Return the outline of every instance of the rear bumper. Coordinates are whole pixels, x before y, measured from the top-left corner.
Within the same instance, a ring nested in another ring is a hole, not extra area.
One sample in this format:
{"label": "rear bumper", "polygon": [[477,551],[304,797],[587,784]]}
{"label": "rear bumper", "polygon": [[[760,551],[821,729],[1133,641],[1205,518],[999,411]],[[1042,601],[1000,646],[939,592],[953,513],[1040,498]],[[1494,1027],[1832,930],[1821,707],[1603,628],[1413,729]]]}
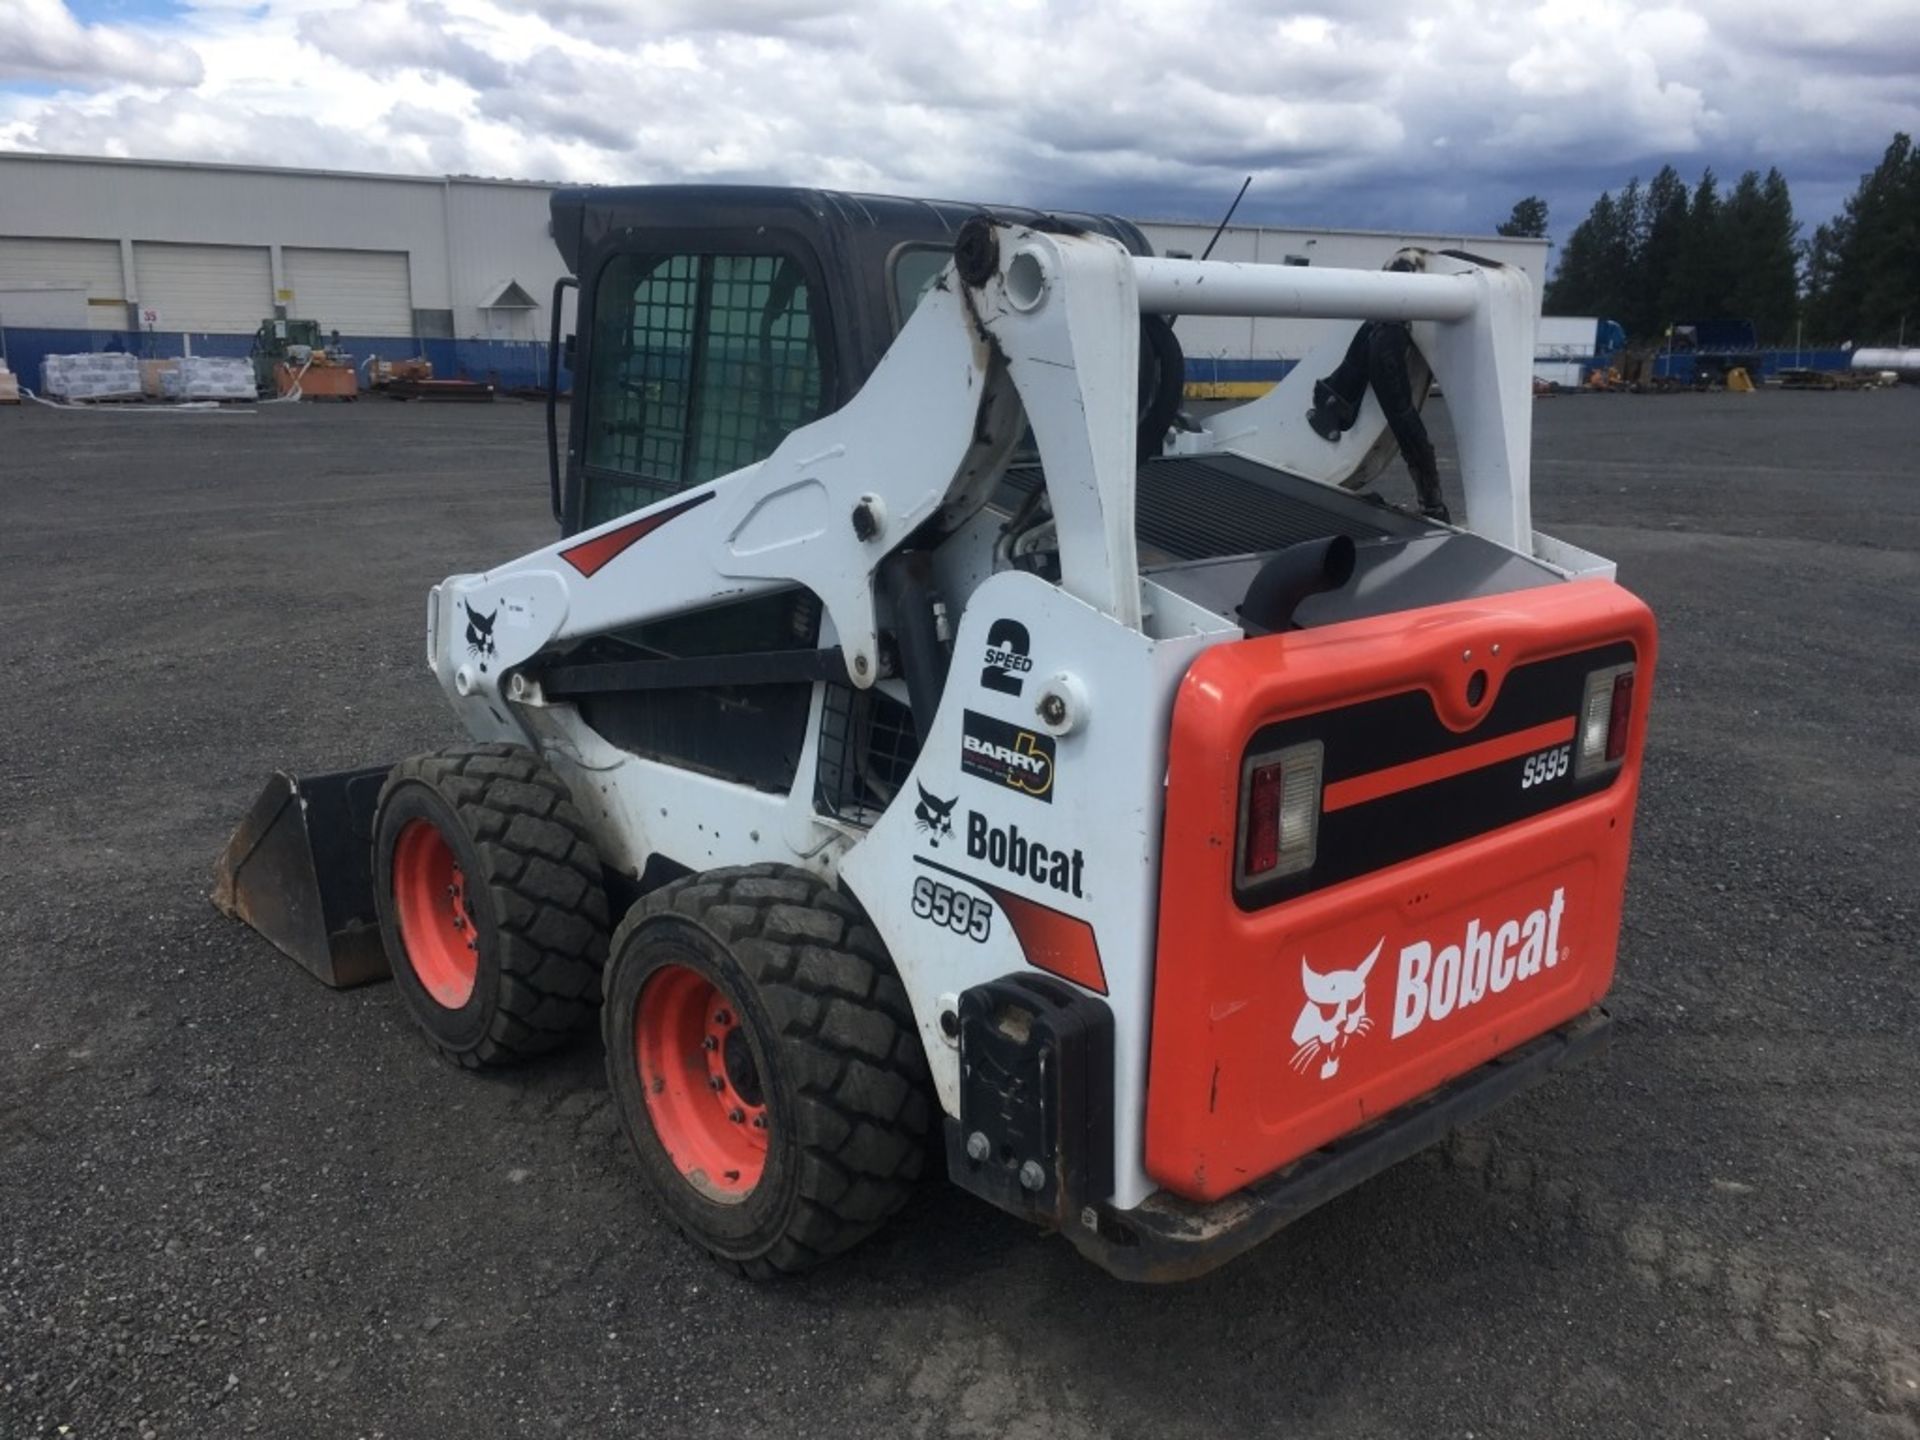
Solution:
{"label": "rear bumper", "polygon": [[1400,1108],[1374,1124],[1348,1134],[1303,1157],[1264,1180],[1210,1204],[1190,1201],[1163,1190],[1128,1212],[1090,1206],[1097,1228],[1083,1223],[1065,1231],[1082,1253],[1121,1280],[1167,1283],[1192,1278],[1225,1264],[1312,1210],[1435,1142],[1560,1070],[1605,1052],[1614,1022],[1604,1009],[1597,1009],[1485,1063]]}

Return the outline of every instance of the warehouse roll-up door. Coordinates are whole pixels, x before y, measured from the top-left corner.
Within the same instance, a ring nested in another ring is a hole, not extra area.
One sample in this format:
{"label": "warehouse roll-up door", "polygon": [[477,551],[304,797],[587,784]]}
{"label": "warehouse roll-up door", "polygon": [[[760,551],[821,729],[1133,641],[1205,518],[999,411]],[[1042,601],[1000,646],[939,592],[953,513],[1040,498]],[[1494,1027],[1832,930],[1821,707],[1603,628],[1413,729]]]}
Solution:
{"label": "warehouse roll-up door", "polygon": [[273,312],[270,252],[264,247],[198,245],[135,241],[134,250],[136,280],[141,307],[158,310],[160,330],[251,335]]}
{"label": "warehouse roll-up door", "polygon": [[324,330],[359,336],[412,336],[413,322],[408,257],[404,252],[284,247],[282,252],[283,278],[294,297],[287,303],[290,316],[318,321]]}
{"label": "warehouse roll-up door", "polygon": [[118,241],[53,238],[0,238],[0,305],[0,322],[19,326],[48,325],[60,327],[124,330],[129,326]]}

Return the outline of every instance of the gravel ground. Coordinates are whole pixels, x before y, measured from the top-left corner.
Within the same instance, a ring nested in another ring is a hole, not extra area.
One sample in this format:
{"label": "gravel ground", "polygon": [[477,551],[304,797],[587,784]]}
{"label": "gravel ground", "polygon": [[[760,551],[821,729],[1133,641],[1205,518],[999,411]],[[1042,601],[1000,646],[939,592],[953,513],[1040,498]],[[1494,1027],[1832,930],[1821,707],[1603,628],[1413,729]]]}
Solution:
{"label": "gravel ground", "polygon": [[548,537],[538,408],[287,407],[230,418],[0,411],[0,607],[8,634],[0,780],[0,1436],[861,1436],[1920,1435],[1920,1086],[1915,1077],[1920,658],[1920,391],[1871,394],[1558,398],[1538,404],[1536,510],[1544,527],[1612,557],[1663,621],[1663,647],[1609,1059],[1542,1088],[1469,1133],[1332,1204],[1230,1269],[1181,1289],[1129,1289],[958,1191],[929,1190],[872,1245],[813,1279],[770,1287],[731,1280],[673,1234],[646,1198],[616,1130],[593,1047],[503,1078],[462,1075],[430,1056],[387,986],[330,994],[206,902],[212,858],[266,773],[388,760],[456,737],[421,660],[424,589],[444,574],[525,551]]}

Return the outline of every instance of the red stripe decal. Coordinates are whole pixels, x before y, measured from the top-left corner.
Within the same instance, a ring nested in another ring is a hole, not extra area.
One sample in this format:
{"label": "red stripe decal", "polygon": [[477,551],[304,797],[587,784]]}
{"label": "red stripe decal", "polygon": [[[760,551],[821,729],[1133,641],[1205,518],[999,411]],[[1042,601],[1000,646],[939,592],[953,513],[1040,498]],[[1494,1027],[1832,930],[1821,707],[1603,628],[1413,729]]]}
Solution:
{"label": "red stripe decal", "polygon": [[1327,786],[1323,801],[1323,812],[1329,813],[1450,778],[1569,741],[1575,735],[1575,717],[1567,717],[1421,759],[1359,775]]}
{"label": "red stripe decal", "polygon": [[640,518],[561,552],[561,557],[584,576],[589,578],[635,543],[677,516],[713,498],[713,491],[708,491],[668,508]]}
{"label": "red stripe decal", "polygon": [[1106,996],[1109,991],[1093,925],[959,870],[917,855],[916,862],[985,891],[1004,912],[1028,963]]}
{"label": "red stripe decal", "polygon": [[982,884],[1006,914],[1029,963],[1105,996],[1109,991],[1092,924],[991,885]]}

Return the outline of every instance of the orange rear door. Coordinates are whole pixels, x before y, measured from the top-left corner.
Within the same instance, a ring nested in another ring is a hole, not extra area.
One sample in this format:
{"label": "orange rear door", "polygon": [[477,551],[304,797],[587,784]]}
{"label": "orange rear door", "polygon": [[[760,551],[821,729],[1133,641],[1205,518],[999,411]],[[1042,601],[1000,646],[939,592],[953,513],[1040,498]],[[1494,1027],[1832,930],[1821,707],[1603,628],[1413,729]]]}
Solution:
{"label": "orange rear door", "polygon": [[[1182,683],[1171,728],[1145,1161],[1155,1181],[1194,1200],[1221,1197],[1596,1004],[1611,983],[1655,644],[1652,616],[1639,601],[1609,581],[1584,581],[1222,645],[1201,654]],[[1318,793],[1310,814],[1290,783],[1284,831],[1296,844],[1290,860],[1253,876],[1274,857],[1256,835],[1279,803],[1279,777],[1314,782]]]}

